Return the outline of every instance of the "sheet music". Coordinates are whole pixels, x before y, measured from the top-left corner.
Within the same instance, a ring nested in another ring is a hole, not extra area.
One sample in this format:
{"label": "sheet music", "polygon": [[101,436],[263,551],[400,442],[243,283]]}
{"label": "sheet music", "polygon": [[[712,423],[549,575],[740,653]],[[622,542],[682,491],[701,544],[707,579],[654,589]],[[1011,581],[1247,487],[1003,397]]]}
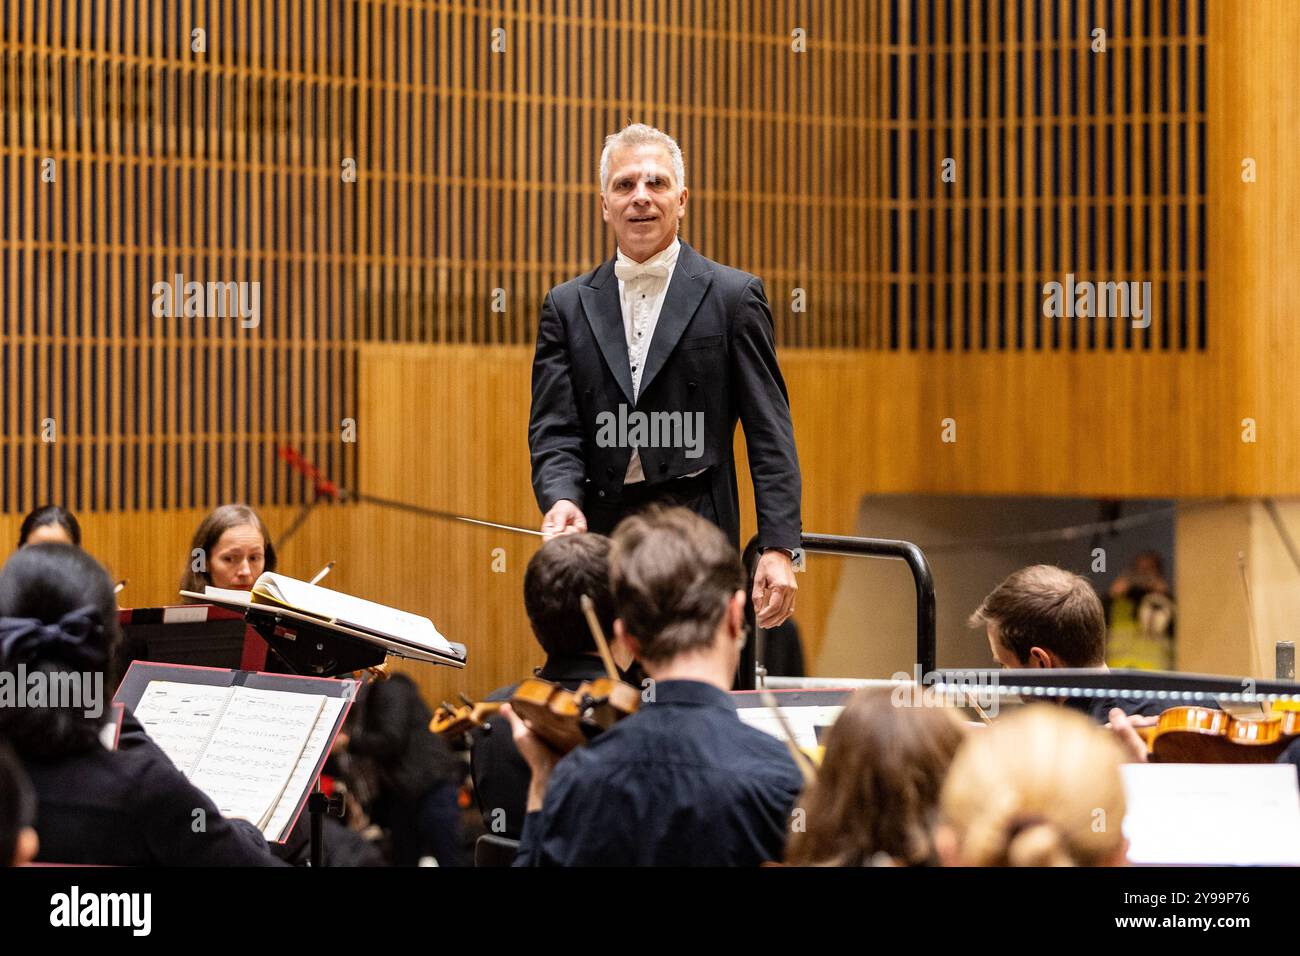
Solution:
{"label": "sheet music", "polygon": [[152,739],[187,777],[191,775],[210,740],[231,695],[231,687],[191,684],[169,681],[150,681],[134,711],[134,715]]}
{"label": "sheet music", "polygon": [[1130,841],[1129,860],[1138,865],[1300,865],[1300,794],[1296,786],[1296,770],[1293,764],[1127,764],[1122,767],[1127,807],[1123,830]]}
{"label": "sheet music", "polygon": [[[233,589],[218,588],[208,584],[204,589],[203,596],[212,598],[230,603],[249,605],[253,605],[253,591]],[[193,593],[182,591],[182,594]]]}
{"label": "sheet music", "polygon": [[354,627],[371,630],[421,646],[447,653],[453,652],[450,645],[429,619],[413,614],[281,575],[267,572],[258,579],[254,589],[296,609],[322,615]]}
{"label": "sheet music", "polygon": [[[782,706],[781,710],[799,747],[806,750],[814,750],[819,746],[817,728],[827,728],[833,724],[843,709],[842,705],[799,706]],[[736,711],[743,722],[763,731],[784,742],[786,738],[776,715],[767,707],[739,707]]]}
{"label": "sheet music", "polygon": [[[408,659],[463,668],[465,659],[464,650],[457,650],[436,629],[430,620],[389,608],[385,609],[393,614],[410,617],[419,623],[415,630],[406,630],[401,637],[391,637],[384,628],[374,626],[374,616],[369,624],[353,624],[338,615],[294,607],[275,597],[264,594],[259,602],[250,599],[251,592],[233,591],[207,586],[203,592],[179,591],[181,596],[206,604],[212,604],[232,610],[252,609],[279,614],[284,617],[316,624],[384,649],[387,654]],[[400,630],[402,625],[393,626],[391,620],[383,627]]]}
{"label": "sheet music", "polygon": [[[313,779],[313,773],[325,747],[329,745],[331,732],[346,702],[343,698],[324,698],[324,703],[314,728],[284,790],[286,796],[295,798],[307,790]],[[297,805],[297,799],[282,799],[278,803],[267,824],[263,829],[268,839],[279,840],[286,836],[285,830],[292,820],[292,815]]]}
{"label": "sheet music", "polygon": [[206,749],[195,768],[190,782],[209,795],[224,816],[243,818],[262,828],[273,812],[316,724],[325,698],[321,696],[238,687],[234,690]]}

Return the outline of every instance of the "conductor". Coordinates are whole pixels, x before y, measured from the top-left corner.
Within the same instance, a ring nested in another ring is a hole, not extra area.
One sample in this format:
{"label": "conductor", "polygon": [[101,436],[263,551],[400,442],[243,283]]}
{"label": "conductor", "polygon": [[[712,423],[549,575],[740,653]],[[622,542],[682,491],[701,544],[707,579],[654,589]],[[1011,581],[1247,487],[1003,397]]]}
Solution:
{"label": "conductor", "polygon": [[793,561],[801,539],[801,482],[787,391],[776,357],[773,318],[759,278],[707,259],[677,237],[688,199],[681,149],[668,134],[643,124],[632,124],[606,138],[599,167],[602,216],[614,230],[617,252],[592,271],[550,289],[542,306],[533,365],[529,436],[533,488],[544,517],[541,529],[546,537],[589,530],[608,534],[622,517],[653,503],[684,506],[715,523],[739,547],[739,503],[733,447],[737,421],[744,427],[757,514],[759,557],[752,598],[759,627],[776,627],[792,613],[796,589]]}

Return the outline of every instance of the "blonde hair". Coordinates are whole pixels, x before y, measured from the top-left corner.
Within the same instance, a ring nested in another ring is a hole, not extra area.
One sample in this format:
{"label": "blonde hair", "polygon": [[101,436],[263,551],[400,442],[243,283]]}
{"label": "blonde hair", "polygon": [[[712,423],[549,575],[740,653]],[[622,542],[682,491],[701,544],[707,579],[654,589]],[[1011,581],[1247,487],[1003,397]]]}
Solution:
{"label": "blonde hair", "polygon": [[960,863],[973,866],[1096,866],[1113,862],[1125,844],[1121,828],[1126,806],[1120,771],[1123,755],[1116,743],[1082,714],[1045,704],[1032,706],[998,721],[992,728],[971,735],[952,764],[941,798],[941,814],[956,831]]}
{"label": "blonde hair", "polygon": [[610,174],[611,158],[614,151],[627,147],[651,144],[660,146],[668,152],[678,190],[685,188],[685,169],[681,148],[671,136],[656,128],[640,123],[633,123],[606,137],[602,151],[598,171],[600,188],[603,193],[607,187]]}

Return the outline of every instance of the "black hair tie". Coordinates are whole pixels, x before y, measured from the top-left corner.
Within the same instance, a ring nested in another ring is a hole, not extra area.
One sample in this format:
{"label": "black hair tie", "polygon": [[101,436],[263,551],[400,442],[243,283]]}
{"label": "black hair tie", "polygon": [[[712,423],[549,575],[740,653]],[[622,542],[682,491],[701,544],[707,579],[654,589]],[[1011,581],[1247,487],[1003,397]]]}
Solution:
{"label": "black hair tie", "polygon": [[93,643],[102,633],[103,629],[97,609],[89,605],[67,613],[55,623],[47,624],[35,618],[0,618],[0,665],[10,667],[17,664],[47,659],[56,659],[83,669],[101,669],[106,662],[104,651]]}

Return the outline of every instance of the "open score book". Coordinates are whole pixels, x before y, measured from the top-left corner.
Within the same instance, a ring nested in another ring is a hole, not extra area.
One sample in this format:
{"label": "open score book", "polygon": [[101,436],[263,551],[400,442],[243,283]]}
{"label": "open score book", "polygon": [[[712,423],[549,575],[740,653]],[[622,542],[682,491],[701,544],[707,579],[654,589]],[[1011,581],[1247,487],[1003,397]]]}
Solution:
{"label": "open score book", "polygon": [[288,836],[297,808],[313,778],[346,700],[319,694],[151,680],[133,711],[145,730],[194,786],[208,795],[223,815],[247,820],[259,827],[268,840],[283,842]]}
{"label": "open score book", "polygon": [[430,652],[438,656],[456,657],[456,652],[428,618],[420,616],[272,572],[266,572],[257,579],[251,592],[207,586],[202,594],[182,590],[184,596],[229,605],[279,607],[380,638],[417,651]]}

